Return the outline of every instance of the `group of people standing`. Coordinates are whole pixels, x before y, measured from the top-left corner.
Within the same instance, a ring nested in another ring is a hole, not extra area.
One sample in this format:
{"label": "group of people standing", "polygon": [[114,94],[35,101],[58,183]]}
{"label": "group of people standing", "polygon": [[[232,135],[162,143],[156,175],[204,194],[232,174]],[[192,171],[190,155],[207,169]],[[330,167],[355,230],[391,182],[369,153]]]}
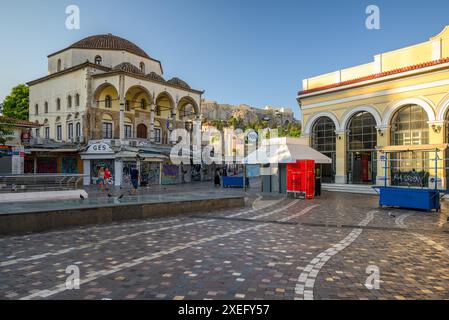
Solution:
{"label": "group of people standing", "polygon": [[[100,190],[103,191],[106,189],[107,192],[108,190],[108,185],[112,184],[112,176],[111,172],[108,168],[100,167],[100,168],[98,172],[97,183],[100,187]],[[131,168],[129,173],[132,186],[132,188],[131,193],[136,194],[138,190],[139,184],[139,171],[136,166],[131,167]]]}

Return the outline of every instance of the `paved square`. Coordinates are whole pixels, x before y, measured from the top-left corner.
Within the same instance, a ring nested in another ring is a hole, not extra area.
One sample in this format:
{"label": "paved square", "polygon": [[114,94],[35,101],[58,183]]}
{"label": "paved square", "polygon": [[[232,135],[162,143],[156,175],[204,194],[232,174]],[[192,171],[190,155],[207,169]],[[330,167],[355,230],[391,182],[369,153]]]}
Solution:
{"label": "paved square", "polygon": [[[173,300],[196,299],[449,299],[449,235],[442,228],[449,211],[446,207],[441,214],[392,209],[378,209],[377,197],[338,193],[325,193],[321,199],[306,201],[262,196],[256,193],[247,193],[247,205],[244,209],[219,211],[159,219],[112,224],[22,236],[0,238],[0,299],[166,299]],[[69,290],[66,286],[67,266],[77,266],[80,272],[80,290]],[[379,289],[368,289],[366,283],[379,285]],[[379,272],[378,277],[372,278],[374,270]]]}

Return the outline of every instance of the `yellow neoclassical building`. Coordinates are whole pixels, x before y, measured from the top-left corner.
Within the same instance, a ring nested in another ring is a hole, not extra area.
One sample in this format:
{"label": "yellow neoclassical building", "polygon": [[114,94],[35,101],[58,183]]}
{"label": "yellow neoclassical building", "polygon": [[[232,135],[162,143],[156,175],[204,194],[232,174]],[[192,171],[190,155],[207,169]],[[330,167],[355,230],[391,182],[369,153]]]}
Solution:
{"label": "yellow neoclassical building", "polygon": [[[303,80],[303,88],[298,94],[297,99],[302,112],[303,136],[312,147],[332,158],[333,164],[322,168],[323,182],[341,184],[379,184],[384,173],[378,150],[382,147],[415,145],[441,144],[449,142],[449,129],[447,125],[449,118],[449,25],[439,34],[422,43],[393,51],[376,55],[373,62]],[[410,152],[397,155],[400,161],[396,168],[401,172],[426,172],[432,161],[425,161],[430,157],[429,153]],[[439,174],[442,186],[447,186],[448,175],[444,167],[449,167],[447,162],[443,168],[440,164]],[[391,178],[388,182],[394,185],[401,185],[400,178],[397,182]],[[440,158],[449,158],[441,151]],[[431,177],[433,173],[429,172],[427,176]]]}

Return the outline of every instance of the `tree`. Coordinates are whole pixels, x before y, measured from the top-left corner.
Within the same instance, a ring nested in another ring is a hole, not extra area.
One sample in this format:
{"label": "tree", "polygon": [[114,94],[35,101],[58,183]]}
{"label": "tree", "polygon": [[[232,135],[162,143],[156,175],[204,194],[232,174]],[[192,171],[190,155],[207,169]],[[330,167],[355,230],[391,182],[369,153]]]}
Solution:
{"label": "tree", "polygon": [[12,126],[14,122],[10,119],[5,119],[7,118],[0,117],[0,145],[5,145],[7,141],[8,141],[11,139],[10,135],[13,134]]}
{"label": "tree", "polygon": [[20,84],[12,89],[11,94],[4,99],[3,106],[3,116],[14,119],[23,120],[28,120],[29,116],[29,87],[24,84]]}

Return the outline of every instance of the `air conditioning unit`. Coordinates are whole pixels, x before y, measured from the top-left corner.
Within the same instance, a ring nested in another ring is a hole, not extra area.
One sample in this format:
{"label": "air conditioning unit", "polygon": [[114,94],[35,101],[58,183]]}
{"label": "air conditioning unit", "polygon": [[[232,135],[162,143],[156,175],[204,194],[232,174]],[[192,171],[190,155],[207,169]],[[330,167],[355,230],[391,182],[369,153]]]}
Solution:
{"label": "air conditioning unit", "polygon": [[117,147],[121,146],[121,140],[117,139],[112,139],[111,142],[111,146],[113,147]]}

